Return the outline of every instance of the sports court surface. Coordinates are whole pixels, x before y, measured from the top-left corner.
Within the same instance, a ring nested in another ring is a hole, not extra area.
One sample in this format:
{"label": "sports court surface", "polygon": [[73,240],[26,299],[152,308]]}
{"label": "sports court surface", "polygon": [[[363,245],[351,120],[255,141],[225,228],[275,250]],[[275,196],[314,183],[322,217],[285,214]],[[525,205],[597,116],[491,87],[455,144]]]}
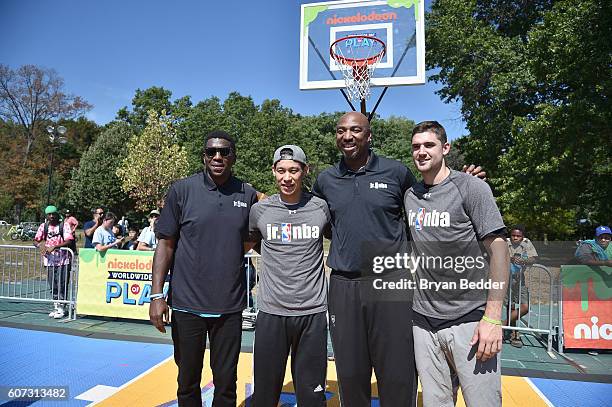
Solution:
{"label": "sports court surface", "polygon": [[[69,395],[66,401],[35,400],[24,402],[0,400],[3,406],[55,405],[60,406],[84,406],[93,404],[103,406],[176,406],[176,367],[172,358],[172,347],[169,343],[169,335],[163,336],[145,323],[128,322],[124,320],[83,318],[65,323],[50,320],[42,311],[23,304],[0,302],[0,340],[3,345],[0,351],[0,386],[67,386]],[[545,353],[530,353],[524,358],[506,346],[502,358],[503,388],[504,406],[612,406],[612,382],[610,378],[610,355],[586,356],[579,363],[583,370],[587,360],[594,359],[598,364],[591,360],[589,369],[597,375],[578,374],[559,360],[553,360]],[[243,336],[243,350],[239,363],[238,396],[240,406],[249,406],[252,389],[252,356],[249,351],[253,333],[245,332]],[[328,406],[339,406],[334,362],[328,362]],[[207,368],[202,383],[204,405],[211,406],[213,392],[210,372]],[[295,406],[290,374],[287,374],[280,406]],[[534,372],[523,377],[516,376],[517,372]],[[552,379],[556,374],[572,380]],[[527,368],[522,370],[511,367],[521,365]],[[376,395],[376,386],[373,379],[373,394]],[[534,361],[531,366],[522,358]],[[372,406],[379,405],[374,396]],[[521,352],[529,351],[529,343]],[[461,399],[457,405],[464,405]]]}

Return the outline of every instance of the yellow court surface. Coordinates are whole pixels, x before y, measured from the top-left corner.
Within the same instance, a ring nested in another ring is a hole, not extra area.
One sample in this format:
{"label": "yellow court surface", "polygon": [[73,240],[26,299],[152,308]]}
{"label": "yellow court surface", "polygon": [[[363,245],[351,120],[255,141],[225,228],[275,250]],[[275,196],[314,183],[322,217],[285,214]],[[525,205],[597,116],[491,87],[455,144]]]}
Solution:
{"label": "yellow court surface", "polygon": [[[136,378],[122,386],[114,394],[95,404],[97,406],[171,406],[176,404],[176,386],[177,369],[174,360],[170,357]],[[508,376],[503,376],[502,381],[503,405],[510,407],[536,407],[549,405],[538,393],[535,388],[527,378]],[[250,403],[249,397],[252,393],[252,353],[241,353],[238,368],[238,405],[242,407],[248,407]],[[334,362],[328,362],[327,386],[328,398],[328,407],[339,407],[338,388]],[[211,373],[209,367],[208,351],[205,356],[205,366],[202,383],[202,397],[205,405],[211,406],[213,390]],[[284,396],[287,401],[292,400],[293,387],[288,363],[283,390]],[[374,376],[372,382],[372,394],[375,401],[377,392]],[[457,406],[466,406],[460,394]],[[293,403],[283,403],[282,398],[280,405],[293,405]]]}

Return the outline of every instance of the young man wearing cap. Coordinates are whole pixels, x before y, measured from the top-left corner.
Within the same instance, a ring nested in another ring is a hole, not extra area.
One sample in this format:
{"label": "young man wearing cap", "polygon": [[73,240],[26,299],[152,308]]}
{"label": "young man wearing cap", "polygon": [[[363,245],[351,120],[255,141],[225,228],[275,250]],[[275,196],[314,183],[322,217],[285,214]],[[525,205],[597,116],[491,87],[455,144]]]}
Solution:
{"label": "young man wearing cap", "polygon": [[255,407],[277,407],[284,380],[287,358],[291,354],[291,368],[297,402],[299,406],[322,406],[326,405],[325,382],[327,359],[327,288],[323,258],[323,234],[331,219],[328,207],[324,200],[302,190],[303,181],[309,171],[306,156],[300,147],[293,145],[285,145],[275,150],[272,169],[279,192],[253,205],[250,212],[249,228],[251,240],[255,242],[261,241],[261,260],[258,299],[259,310],[254,345],[254,394],[253,401]]}
{"label": "young man wearing cap", "polygon": [[454,407],[459,384],[467,407],[493,407],[502,405],[500,352],[502,344],[502,305],[506,293],[509,269],[509,255],[505,235],[505,227],[491,190],[484,181],[446,167],[445,158],[450,149],[444,128],[436,121],[427,121],[418,124],[413,130],[411,143],[413,160],[417,169],[423,176],[423,181],[416,183],[405,193],[404,204],[412,241],[417,283],[413,305],[413,328],[415,360],[423,391],[423,406],[428,407]]}
{"label": "young man wearing cap", "polygon": [[596,228],[595,233],[595,239],[582,241],[575,253],[575,256],[581,264],[593,266],[612,266],[612,245],[609,244],[612,237],[612,232],[609,226],[603,226],[603,225]]}
{"label": "young man wearing cap", "polygon": [[[169,303],[172,308],[172,335],[175,361],[178,367],[178,403],[182,406],[202,406],[200,387],[206,340],[207,336],[210,344],[210,363],[213,374],[214,391],[213,406],[218,407],[236,407],[237,365],[241,345],[242,311],[246,306],[246,280],[243,270],[244,243],[248,235],[248,219],[250,208],[256,201],[256,190],[232,175],[231,169],[236,159],[235,141],[224,131],[213,131],[205,137],[203,155],[204,171],[177,181],[169,188],[156,230],[159,240],[154,256],[152,290],[149,314],[151,322],[160,332],[165,333],[164,323],[169,321]],[[167,304],[163,292],[165,279],[172,265],[172,274]]]}
{"label": "young man wearing cap", "polygon": [[54,303],[54,309],[48,316],[59,320],[66,315],[66,305],[60,301],[65,301],[67,296],[67,291],[71,270],[71,260],[67,251],[59,249],[63,247],[69,247],[74,238],[69,224],[59,222],[59,213],[55,206],[50,205],[46,207],[45,212],[47,221],[39,226],[38,230],[34,238],[35,246],[39,248],[43,257],[43,263],[47,272],[47,280],[51,290],[52,296],[54,301],[59,301]]}
{"label": "young man wearing cap", "polygon": [[155,235],[155,225],[160,215],[159,211],[155,209],[150,212],[148,217],[149,225],[143,229],[138,239],[138,243],[137,250],[144,251],[154,251],[157,246],[158,241]]}

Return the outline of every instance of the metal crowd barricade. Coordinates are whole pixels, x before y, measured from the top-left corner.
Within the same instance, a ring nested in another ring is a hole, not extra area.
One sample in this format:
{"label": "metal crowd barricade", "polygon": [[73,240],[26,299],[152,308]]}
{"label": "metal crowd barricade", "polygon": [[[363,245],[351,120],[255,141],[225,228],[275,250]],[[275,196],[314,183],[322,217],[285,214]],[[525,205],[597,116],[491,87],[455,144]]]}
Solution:
{"label": "metal crowd barricade", "polygon": [[[547,352],[552,358],[556,358],[552,352],[553,342],[553,337],[557,335],[557,331],[553,324],[553,302],[554,284],[553,277],[549,269],[545,266],[538,264],[533,264],[524,270],[510,277],[507,302],[506,304],[507,312],[506,316],[507,320],[507,324],[502,329],[534,334],[547,342]],[[528,313],[522,317],[518,318],[514,326],[510,325],[511,313],[514,309],[520,314],[520,304],[525,288],[527,292]],[[518,289],[518,299],[517,303],[513,303],[512,299],[513,289]],[[516,283],[512,285],[512,280],[516,278]]]}
{"label": "metal crowd barricade", "polygon": [[74,267],[74,252],[68,248],[59,248],[69,258],[66,265],[45,267],[39,249],[32,246],[0,245],[0,299],[15,301],[51,304],[55,303],[62,304],[68,313],[64,320],[76,319],[75,307],[76,303],[77,277],[78,271]]}
{"label": "metal crowd barricade", "polygon": [[246,276],[247,292],[246,296],[247,304],[247,308],[243,311],[242,318],[242,328],[246,330],[250,330],[254,329],[258,310],[257,303],[257,299],[253,292],[258,282],[257,269],[258,271],[261,256],[253,252],[245,253],[244,260],[244,268]]}

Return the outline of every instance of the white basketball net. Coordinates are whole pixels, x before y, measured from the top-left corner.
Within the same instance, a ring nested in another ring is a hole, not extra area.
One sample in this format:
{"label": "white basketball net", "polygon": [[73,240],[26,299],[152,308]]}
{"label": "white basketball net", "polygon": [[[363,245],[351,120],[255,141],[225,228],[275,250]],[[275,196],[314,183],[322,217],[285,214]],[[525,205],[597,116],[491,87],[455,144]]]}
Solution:
{"label": "white basketball net", "polygon": [[378,64],[384,55],[384,45],[375,41],[371,41],[373,45],[366,47],[361,46],[357,54],[352,46],[342,46],[345,41],[340,41],[333,46],[331,55],[334,59],[344,78],[348,96],[353,100],[367,100],[371,94],[370,89],[370,80]]}

